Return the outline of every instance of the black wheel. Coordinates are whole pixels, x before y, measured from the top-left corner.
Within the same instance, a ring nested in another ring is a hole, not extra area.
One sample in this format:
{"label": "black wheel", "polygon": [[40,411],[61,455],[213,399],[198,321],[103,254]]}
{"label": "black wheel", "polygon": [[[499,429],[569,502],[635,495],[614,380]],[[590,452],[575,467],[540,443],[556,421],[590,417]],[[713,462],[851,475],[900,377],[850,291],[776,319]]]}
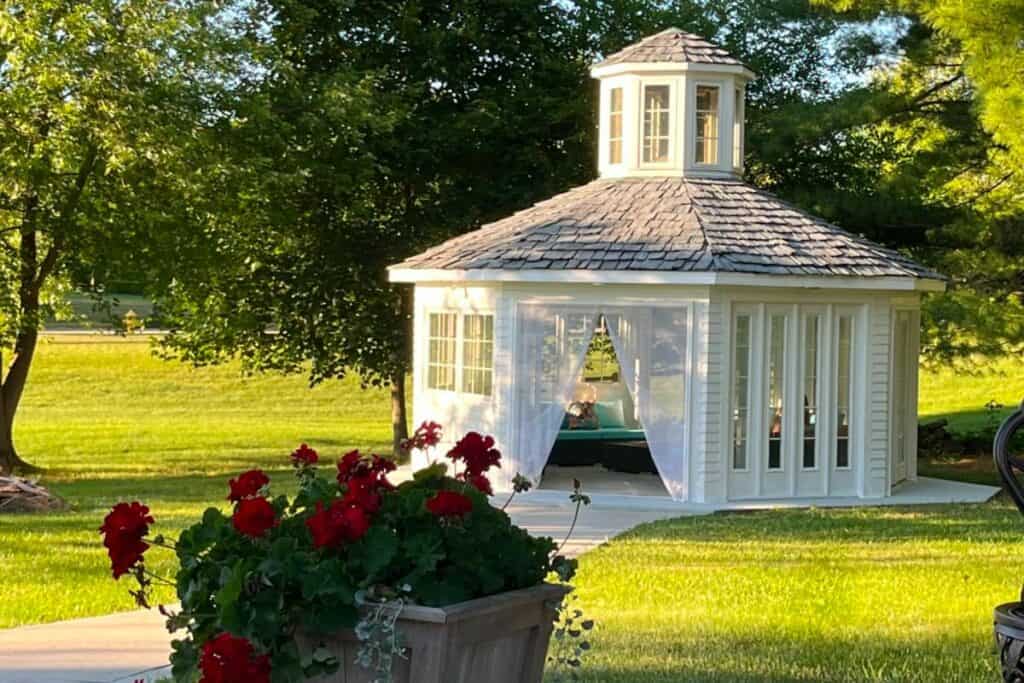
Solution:
{"label": "black wheel", "polygon": [[1011,454],[1011,443],[1016,433],[1024,427],[1024,403],[1021,408],[1009,417],[1001,426],[996,436],[993,450],[996,467],[1011,497],[1020,511],[1024,514],[1024,485],[1020,478],[1024,473],[1024,459]]}
{"label": "black wheel", "polygon": [[1018,602],[1001,605],[996,608],[994,629],[996,642],[1004,683],[1024,683],[1024,605]]}

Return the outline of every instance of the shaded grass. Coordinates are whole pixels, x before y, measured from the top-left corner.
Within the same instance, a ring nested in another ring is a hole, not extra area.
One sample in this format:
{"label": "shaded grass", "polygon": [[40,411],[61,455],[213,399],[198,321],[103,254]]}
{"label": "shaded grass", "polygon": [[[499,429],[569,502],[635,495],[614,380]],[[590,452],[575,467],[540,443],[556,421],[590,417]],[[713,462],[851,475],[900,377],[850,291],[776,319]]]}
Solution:
{"label": "shaded grass", "polygon": [[[920,385],[919,415],[922,423],[940,419],[948,419],[950,431],[963,434],[992,430],[992,424],[1010,414],[1024,400],[1024,357],[1007,357],[986,364],[982,371],[974,374],[951,368],[920,372]],[[1002,404],[1003,408],[991,415],[984,406],[991,401]]]}
{"label": "shaded grass", "polygon": [[[41,515],[0,515],[0,566],[5,570],[0,609],[0,628],[108,613],[133,608],[124,584],[111,581],[97,529],[110,505],[122,499],[140,499],[150,505],[159,522],[153,531],[173,535],[197,520],[206,507],[224,500],[227,478],[253,466],[268,469],[279,491],[291,483],[286,456],[300,442],[307,441],[333,456],[354,447],[383,451],[390,449],[390,412],[385,392],[359,389],[358,379],[351,378],[310,389],[304,377],[242,377],[238,365],[197,369],[153,358],[145,340],[113,341],[106,337],[58,337],[41,345],[15,432],[22,455],[46,469],[43,481],[72,505],[71,511]],[[156,549],[150,552],[153,570],[169,575],[173,567],[171,553]]]}
{"label": "shaded grass", "polygon": [[582,680],[606,683],[713,681],[729,682],[852,681],[990,681],[998,678],[991,642],[991,616],[994,605],[1016,598],[1024,546],[1019,515],[1011,506],[996,505],[887,509],[780,511],[680,519],[645,525],[582,558],[578,582],[581,606],[600,623]]}

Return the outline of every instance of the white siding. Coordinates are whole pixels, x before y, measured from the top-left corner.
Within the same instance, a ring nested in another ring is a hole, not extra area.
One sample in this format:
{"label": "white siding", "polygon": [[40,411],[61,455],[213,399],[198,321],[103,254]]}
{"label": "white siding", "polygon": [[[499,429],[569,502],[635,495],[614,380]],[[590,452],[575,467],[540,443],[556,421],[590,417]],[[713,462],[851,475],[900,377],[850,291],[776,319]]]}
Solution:
{"label": "white siding", "polygon": [[875,298],[869,307],[867,375],[868,382],[867,401],[867,417],[862,497],[883,497],[888,495],[890,474],[890,388],[891,322],[891,310],[887,299]]}
{"label": "white siding", "polygon": [[[437,451],[444,453],[467,431],[476,431],[495,436],[500,449],[503,445],[506,420],[499,410],[508,404],[502,397],[508,389],[508,372],[503,370],[509,361],[506,341],[509,335],[508,325],[499,312],[502,303],[501,286],[448,287],[417,285],[415,293],[413,396],[413,429],[425,420],[436,421],[444,427],[443,440]],[[480,396],[459,392],[439,391],[426,388],[429,313],[443,311],[466,313],[494,313],[494,384],[491,396]]]}
{"label": "white siding", "polygon": [[720,296],[712,295],[710,302],[705,306],[704,324],[700,331],[703,341],[701,347],[704,391],[698,414],[703,415],[704,424],[697,427],[703,438],[694,450],[693,460],[697,468],[695,480],[700,484],[694,490],[693,502],[720,502],[726,500],[726,448],[729,438],[725,432],[728,427],[728,373],[729,327],[727,319],[729,309]]}

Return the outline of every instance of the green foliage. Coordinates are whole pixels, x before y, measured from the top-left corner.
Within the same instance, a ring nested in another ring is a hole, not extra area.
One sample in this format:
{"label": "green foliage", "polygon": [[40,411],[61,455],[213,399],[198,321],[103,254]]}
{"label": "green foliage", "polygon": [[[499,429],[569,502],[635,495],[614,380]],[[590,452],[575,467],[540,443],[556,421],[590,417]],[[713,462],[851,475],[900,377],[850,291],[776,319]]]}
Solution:
{"label": "green foliage", "polygon": [[[285,496],[273,500],[279,523],[259,539],[245,536],[235,530],[231,519],[215,508],[207,509],[200,522],[182,532],[175,547],[180,567],[175,581],[182,612],[174,623],[187,624],[189,638],[176,644],[172,660],[176,677],[196,670],[200,645],[223,631],[249,639],[259,652],[270,654],[275,681],[296,681],[337,667],[338,663],[318,655],[317,638],[356,625],[371,643],[366,650],[365,660],[378,668],[382,657],[377,637],[390,638],[395,634],[377,600],[366,596],[400,595],[400,601],[437,607],[538,584],[552,571],[555,543],[549,538],[535,538],[513,524],[507,514],[491,506],[485,494],[450,477],[419,477],[381,494],[381,507],[372,516],[372,525],[361,537],[338,548],[316,548],[306,524],[319,503],[325,507],[344,494],[344,488],[318,477],[312,470],[299,469],[300,491],[291,505]],[[462,517],[439,517],[427,509],[426,502],[441,490],[455,491],[471,499],[472,511]],[[360,621],[364,614],[372,615],[366,624]],[[393,643],[391,654],[401,649]]]}

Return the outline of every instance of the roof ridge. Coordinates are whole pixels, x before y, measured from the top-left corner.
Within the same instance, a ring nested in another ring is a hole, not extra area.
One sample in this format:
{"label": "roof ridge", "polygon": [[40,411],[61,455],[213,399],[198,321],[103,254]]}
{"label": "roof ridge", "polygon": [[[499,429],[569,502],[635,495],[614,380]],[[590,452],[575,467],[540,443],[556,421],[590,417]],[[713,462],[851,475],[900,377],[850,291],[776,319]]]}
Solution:
{"label": "roof ridge", "polygon": [[703,241],[702,247],[709,255],[713,269],[717,269],[719,265],[719,258],[700,213],[697,209],[699,204],[690,189],[688,182],[684,179],[682,186],[688,200],[690,209],[689,208],[690,215],[694,216],[701,233]]}

